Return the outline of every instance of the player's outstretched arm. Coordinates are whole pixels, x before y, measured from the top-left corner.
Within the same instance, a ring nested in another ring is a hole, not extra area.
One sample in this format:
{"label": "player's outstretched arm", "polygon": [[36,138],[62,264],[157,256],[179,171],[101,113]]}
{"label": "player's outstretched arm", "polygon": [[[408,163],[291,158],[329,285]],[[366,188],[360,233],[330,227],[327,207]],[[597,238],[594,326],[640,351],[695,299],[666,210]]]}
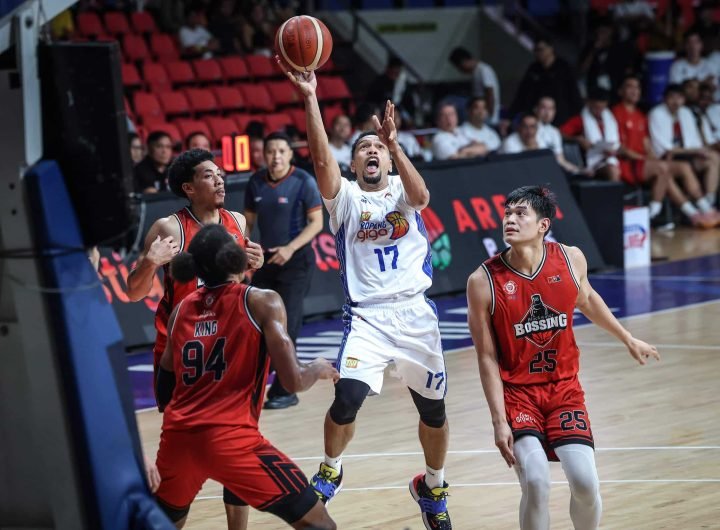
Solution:
{"label": "player's outstretched arm", "polygon": [[491,313],[492,295],[491,288],[487,275],[483,269],[478,269],[469,278],[467,286],[468,314],[468,322],[478,360],[481,382],[490,411],[494,431],[495,443],[509,467],[516,463],[513,451],[513,435],[506,419],[503,388],[491,324]]}
{"label": "player's outstretched arm", "polygon": [[579,291],[576,306],[589,320],[609,332],[626,346],[631,356],[641,364],[645,364],[650,357],[661,360],[656,347],[633,337],[631,333],[621,325],[612,313],[600,295],[593,289],[588,280],[586,259],[581,250],[576,247],[563,246],[570,260],[574,275],[579,285]]}
{"label": "player's outstretched arm", "polygon": [[266,346],[283,387],[290,393],[302,392],[310,388],[320,379],[339,379],[339,374],[325,358],[316,359],[310,363],[299,363],[297,359],[292,341],[286,332],[287,320],[285,308],[280,296],[275,291],[253,288],[248,295],[248,304],[251,314],[262,330],[265,340]]}
{"label": "player's outstretched arm", "polygon": [[170,261],[179,251],[180,230],[178,224],[170,218],[163,218],[156,221],[151,227],[145,239],[144,248],[137,261],[135,266],[128,276],[127,283],[127,296],[132,301],[138,301],[144,298],[151,290],[154,275],[157,269]]}
{"label": "player's outstretched arm", "polygon": [[322,119],[316,93],[317,83],[315,72],[300,73],[290,71],[276,55],[277,62],[288,78],[297,88],[303,96],[305,104],[307,128],[307,135],[309,147],[321,195],[326,199],[334,199],[340,190],[341,180],[341,172],[338,164],[329,148],[329,142]]}
{"label": "player's outstretched arm", "polygon": [[173,309],[168,320],[168,339],[163,353],[160,358],[156,378],[156,395],[159,412],[163,412],[165,408],[171,400],[176,383],[173,368],[172,350],[173,344],[173,330],[178,311],[182,304],[182,302]]}
{"label": "player's outstretched arm", "polygon": [[395,124],[395,105],[388,99],[382,122],[374,114],[372,119],[379,138],[388,148],[402,181],[407,201],[410,206],[418,210],[423,209],[429,202],[430,194],[422,177],[402,149],[397,140],[397,132]]}

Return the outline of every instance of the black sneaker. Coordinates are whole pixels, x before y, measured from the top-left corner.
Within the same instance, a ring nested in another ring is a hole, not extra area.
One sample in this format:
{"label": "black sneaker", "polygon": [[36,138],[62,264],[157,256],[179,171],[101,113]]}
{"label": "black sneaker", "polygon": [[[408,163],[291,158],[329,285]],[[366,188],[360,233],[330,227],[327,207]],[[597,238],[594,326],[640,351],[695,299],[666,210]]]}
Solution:
{"label": "black sneaker", "polygon": [[410,481],[409,488],[411,494],[420,507],[423,521],[427,530],[451,530],[452,526],[447,507],[448,485],[445,481],[443,486],[430,489],[425,482],[425,474],[419,474]]}
{"label": "black sneaker", "polygon": [[341,466],[340,472],[323,462],[320,465],[319,471],[311,478],[310,483],[319,499],[326,505],[342,488],[343,471]]}
{"label": "black sneaker", "polygon": [[265,409],[284,409],[298,404],[299,400],[296,394],[288,394],[290,395],[274,396],[268,398],[263,407]]}

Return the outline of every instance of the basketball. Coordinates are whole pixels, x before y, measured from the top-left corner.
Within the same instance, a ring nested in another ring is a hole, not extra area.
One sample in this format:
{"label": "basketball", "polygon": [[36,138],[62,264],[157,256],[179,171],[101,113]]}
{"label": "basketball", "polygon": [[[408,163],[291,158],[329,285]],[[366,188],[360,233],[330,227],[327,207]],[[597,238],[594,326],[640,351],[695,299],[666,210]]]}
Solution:
{"label": "basketball", "polygon": [[330,32],[323,22],[311,16],[303,15],[293,17],[284,22],[277,31],[275,39],[276,50],[281,59],[289,66],[299,72],[309,72],[321,67],[328,59],[332,51],[332,38]]}
{"label": "basketball", "polygon": [[384,218],[393,226],[393,231],[390,237],[391,240],[396,240],[406,235],[409,229],[409,224],[407,220],[403,217],[401,213],[397,211],[394,211],[387,214]]}

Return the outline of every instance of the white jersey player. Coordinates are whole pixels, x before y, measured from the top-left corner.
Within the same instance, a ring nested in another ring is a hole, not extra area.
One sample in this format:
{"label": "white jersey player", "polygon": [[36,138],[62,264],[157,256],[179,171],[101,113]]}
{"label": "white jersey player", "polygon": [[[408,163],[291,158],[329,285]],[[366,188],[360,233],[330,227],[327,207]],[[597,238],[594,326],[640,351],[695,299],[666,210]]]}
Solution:
{"label": "white jersey player", "polygon": [[[338,358],[338,369],[342,378],[335,384],[335,398],[325,418],[325,460],[311,482],[321,500],[328,502],[342,487],[343,470],[340,457],[354,434],[356,415],[369,392],[380,393],[385,368],[391,363],[409,389],[420,415],[419,434],[425,457],[426,470],[410,480],[410,492],[420,506],[423,521],[427,529],[452,529],[446,501],[449,486],[444,480],[444,464],[449,438],[444,402],[446,376],[435,305],[423,295],[433,280],[430,247],[420,212],[429,202],[429,193],[421,176],[404,153],[397,140],[394,105],[388,100],[382,123],[373,116],[376,131],[362,133],[353,145],[351,167],[358,180],[352,183],[341,177],[340,169],[330,150],[315,91],[317,84],[315,73],[287,75],[303,94],[307,118],[309,144],[320,191],[331,218],[331,229],[336,235],[336,250],[341,266],[341,277],[346,296],[343,319],[345,331]],[[399,176],[389,176],[394,163]]]}

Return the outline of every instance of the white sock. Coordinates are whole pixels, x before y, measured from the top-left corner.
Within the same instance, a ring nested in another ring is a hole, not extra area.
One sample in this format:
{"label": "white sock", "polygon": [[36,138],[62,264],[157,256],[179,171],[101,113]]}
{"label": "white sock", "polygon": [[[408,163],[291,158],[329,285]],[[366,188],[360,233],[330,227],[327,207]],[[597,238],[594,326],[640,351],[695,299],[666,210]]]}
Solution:
{"label": "white sock", "polygon": [[707,199],[711,206],[715,206],[715,205],[717,201],[717,194],[709,193],[703,198]]}
{"label": "white sock", "polygon": [[680,208],[683,213],[688,217],[691,217],[699,213],[698,209],[691,203],[691,202],[687,201],[681,205]]}
{"label": "white sock", "polygon": [[324,462],[327,466],[331,467],[337,471],[339,472],[341,469],[341,465],[342,455],[340,455],[336,457],[329,457],[326,453],[324,457]]}
{"label": "white sock", "polygon": [[702,197],[696,201],[696,204],[699,210],[703,213],[707,213],[711,211],[712,211],[712,203],[709,201],[707,196],[703,197]]}
{"label": "white sock", "polygon": [[425,484],[431,489],[444,486],[444,468],[439,469],[441,470],[436,470],[426,465]]}
{"label": "white sock", "polygon": [[662,208],[662,203],[658,201],[651,201],[649,204],[649,214],[650,218],[654,218],[655,217],[661,212]]}

